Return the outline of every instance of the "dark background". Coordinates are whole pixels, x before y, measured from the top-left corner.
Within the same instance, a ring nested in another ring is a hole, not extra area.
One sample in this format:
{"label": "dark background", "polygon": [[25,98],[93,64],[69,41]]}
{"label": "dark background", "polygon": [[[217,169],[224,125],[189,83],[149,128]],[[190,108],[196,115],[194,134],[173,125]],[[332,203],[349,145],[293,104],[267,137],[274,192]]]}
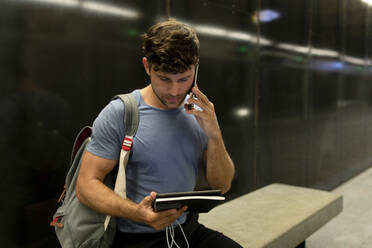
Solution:
{"label": "dark background", "polygon": [[[331,190],[372,165],[372,92],[371,39],[372,23],[371,8],[360,0],[251,0],[188,0],[95,1],[77,0],[0,0],[0,191],[1,195],[0,214],[0,242],[2,247],[58,247],[53,229],[49,226],[56,204],[56,199],[62,190],[74,137],[83,125],[91,125],[96,116],[113,95],[144,87],[149,83],[141,63],[141,35],[151,25],[170,16],[192,25],[198,33],[201,45],[199,86],[214,103],[226,145],[235,163],[237,173],[227,197],[231,199],[274,182]],[[267,22],[267,17],[279,17]]]}

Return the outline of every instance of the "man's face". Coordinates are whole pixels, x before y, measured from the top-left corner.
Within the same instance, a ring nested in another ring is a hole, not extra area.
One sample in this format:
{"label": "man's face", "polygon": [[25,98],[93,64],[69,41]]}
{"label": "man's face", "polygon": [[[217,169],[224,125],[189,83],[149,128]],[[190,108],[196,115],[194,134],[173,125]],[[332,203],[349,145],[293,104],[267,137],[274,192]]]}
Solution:
{"label": "man's face", "polygon": [[195,70],[195,66],[193,64],[190,69],[182,73],[172,74],[153,70],[153,68],[148,68],[148,75],[150,76],[151,84],[152,89],[154,93],[159,101],[159,107],[165,109],[174,109],[178,108],[182,105],[184,100],[186,96],[189,92],[192,86],[194,77]]}

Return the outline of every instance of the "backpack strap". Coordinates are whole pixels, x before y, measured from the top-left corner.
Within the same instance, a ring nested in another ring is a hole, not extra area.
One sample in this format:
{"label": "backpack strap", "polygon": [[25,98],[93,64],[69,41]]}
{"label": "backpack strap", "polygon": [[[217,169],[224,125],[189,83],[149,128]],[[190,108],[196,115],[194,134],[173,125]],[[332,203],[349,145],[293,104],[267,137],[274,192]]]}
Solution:
{"label": "backpack strap", "polygon": [[130,93],[128,94],[123,94],[114,96],[113,99],[121,99],[123,103],[125,106],[124,118],[124,122],[125,132],[126,136],[133,136],[135,135],[138,128],[139,118],[138,103],[136,99],[133,94],[134,93]]}
{"label": "backpack strap", "polygon": [[[124,112],[124,117],[125,137],[122,143],[122,147],[120,155],[119,163],[119,167],[115,184],[114,191],[116,193],[123,198],[126,198],[126,179],[125,170],[128,160],[130,152],[133,142],[133,138],[137,131],[139,122],[139,118],[138,103],[133,94],[134,93],[126,94],[118,95],[114,96],[113,99],[121,99],[125,107]],[[105,230],[106,230],[112,216],[106,216],[104,226]]]}

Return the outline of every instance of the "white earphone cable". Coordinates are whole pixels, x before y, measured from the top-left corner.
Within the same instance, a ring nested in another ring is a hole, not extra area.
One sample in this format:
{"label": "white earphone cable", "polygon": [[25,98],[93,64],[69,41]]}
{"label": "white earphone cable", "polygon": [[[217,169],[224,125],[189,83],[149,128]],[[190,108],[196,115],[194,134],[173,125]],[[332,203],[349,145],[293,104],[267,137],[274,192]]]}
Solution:
{"label": "white earphone cable", "polygon": [[[173,225],[171,225],[166,227],[166,237],[168,248],[172,248],[173,247],[173,243],[177,248],[180,248],[180,246],[176,243],[174,233],[174,229]],[[182,233],[187,245],[187,248],[189,248],[189,244],[186,236],[184,232],[182,227],[178,221],[177,219],[176,222],[178,225]],[[171,242],[169,241],[169,237],[167,236],[170,236],[171,240]]]}

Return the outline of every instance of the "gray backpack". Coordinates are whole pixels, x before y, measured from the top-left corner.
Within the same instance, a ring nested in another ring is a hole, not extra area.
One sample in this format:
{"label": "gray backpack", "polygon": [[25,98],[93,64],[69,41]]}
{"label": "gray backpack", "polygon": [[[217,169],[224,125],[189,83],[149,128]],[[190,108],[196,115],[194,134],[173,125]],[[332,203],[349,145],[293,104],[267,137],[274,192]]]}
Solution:
{"label": "gray backpack", "polygon": [[[73,148],[71,156],[71,166],[65,180],[65,189],[58,201],[60,205],[53,217],[53,221],[49,225],[54,226],[56,234],[60,243],[63,248],[82,248],[86,247],[93,248],[107,248],[112,246],[116,231],[116,219],[95,211],[81,203],[76,196],[75,187],[81,163],[82,156],[89,142],[92,131],[90,127],[84,127],[77,136]],[[122,144],[122,149],[120,154],[119,167],[105,177],[104,183],[122,197],[126,199],[125,186],[125,167],[127,163],[132,144],[133,138],[137,130],[139,121],[138,103],[132,94],[117,95],[113,99],[120,98],[125,106],[124,126],[126,135]],[[115,173],[117,175],[114,181]]]}

